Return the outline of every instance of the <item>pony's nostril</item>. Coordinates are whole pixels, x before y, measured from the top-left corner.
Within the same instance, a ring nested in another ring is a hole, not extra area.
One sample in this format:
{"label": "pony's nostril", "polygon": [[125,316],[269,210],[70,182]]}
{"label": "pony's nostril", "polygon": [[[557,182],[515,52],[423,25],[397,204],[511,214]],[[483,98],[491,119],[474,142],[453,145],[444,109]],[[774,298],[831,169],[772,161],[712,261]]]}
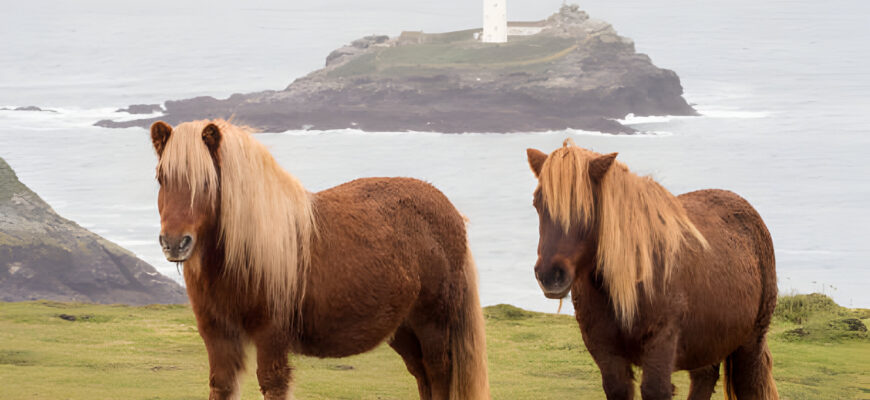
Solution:
{"label": "pony's nostril", "polygon": [[185,235],[182,240],[179,246],[179,249],[185,249],[190,245],[192,241],[192,237],[189,235]]}
{"label": "pony's nostril", "polygon": [[166,241],[165,236],[161,234],[160,236],[159,234],[159,240],[158,238],[160,245],[164,248],[168,248],[169,246]]}

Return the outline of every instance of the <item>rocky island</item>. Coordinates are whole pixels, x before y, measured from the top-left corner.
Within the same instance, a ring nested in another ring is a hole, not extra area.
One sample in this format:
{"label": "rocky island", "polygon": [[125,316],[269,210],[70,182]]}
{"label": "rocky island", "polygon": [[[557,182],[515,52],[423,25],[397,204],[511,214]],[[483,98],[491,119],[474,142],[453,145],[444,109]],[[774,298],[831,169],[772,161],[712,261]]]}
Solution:
{"label": "rocky island", "polygon": [[235,121],[263,131],[354,129],[369,131],[431,131],[449,133],[474,132],[520,132],[557,130],[569,128],[615,133],[632,133],[633,129],[615,121],[629,115],[696,115],[695,111],[682,96],[683,90],[676,72],[655,67],[647,55],[635,52],[633,41],[617,34],[611,24],[591,18],[576,6],[563,6],[560,11],[543,21],[508,23],[508,41],[504,43],[483,43],[478,39],[481,29],[432,34],[405,31],[399,37],[367,36],[328,54],[324,68],[296,80],[283,90],[235,94],[226,99],[204,97],[164,102],[165,114],[159,117],[120,121],[102,120],[95,125],[107,127],[147,126],[159,119],[175,124],[186,120],[233,117]]}
{"label": "rocky island", "polygon": [[179,284],[157,272],[153,267],[119,246],[60,216],[35,193],[21,183],[9,165],[0,157],[0,301],[51,300],[103,303],[146,304],[158,303],[171,304],[188,302],[185,291]]}

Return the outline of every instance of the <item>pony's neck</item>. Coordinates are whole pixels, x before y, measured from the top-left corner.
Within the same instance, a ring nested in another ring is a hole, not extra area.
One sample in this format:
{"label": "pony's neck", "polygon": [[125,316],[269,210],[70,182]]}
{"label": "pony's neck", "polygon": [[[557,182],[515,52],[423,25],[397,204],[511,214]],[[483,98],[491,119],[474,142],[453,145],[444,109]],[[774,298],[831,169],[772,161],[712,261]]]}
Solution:
{"label": "pony's neck", "polygon": [[225,261],[225,250],[220,239],[219,220],[219,213],[216,213],[216,220],[208,224],[199,234],[197,247],[192,257],[196,262],[189,264],[185,262],[185,268],[190,267],[192,275],[188,276],[186,270],[185,278],[194,278],[200,280],[204,279],[211,281],[219,279],[224,271]]}

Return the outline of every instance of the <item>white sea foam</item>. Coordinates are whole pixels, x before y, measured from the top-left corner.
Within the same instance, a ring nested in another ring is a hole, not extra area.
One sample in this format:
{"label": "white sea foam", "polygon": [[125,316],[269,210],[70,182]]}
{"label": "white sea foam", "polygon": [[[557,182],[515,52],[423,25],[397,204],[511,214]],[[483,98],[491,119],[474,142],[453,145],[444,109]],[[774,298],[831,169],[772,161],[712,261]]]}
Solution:
{"label": "white sea foam", "polygon": [[665,123],[670,122],[676,119],[683,118],[690,118],[688,117],[674,116],[670,115],[656,116],[636,116],[633,114],[628,114],[625,118],[616,120],[618,122],[625,125],[636,125],[640,124],[661,123]]}
{"label": "white sea foam", "polygon": [[756,119],[769,117],[772,113],[767,111],[757,111],[741,110],[732,108],[698,107],[698,112],[704,117],[722,119]]}
{"label": "white sea foam", "polygon": [[325,135],[384,136],[404,136],[408,135],[419,136],[427,136],[436,137],[444,135],[462,135],[483,136],[496,135],[527,136],[569,135],[588,136],[619,137],[632,137],[669,136],[673,133],[664,131],[639,131],[632,135],[626,135],[614,134],[597,131],[592,131],[572,129],[529,132],[513,132],[509,133],[495,132],[478,132],[446,133],[427,131],[396,131],[392,132],[372,131],[365,131],[358,129],[346,128],[348,129],[330,130],[289,130],[277,133],[269,132],[260,133],[260,135],[314,136]]}
{"label": "white sea foam", "polygon": [[[92,109],[76,108],[59,108],[48,106],[38,106],[45,111],[26,111],[4,110],[0,111],[0,119],[6,128],[37,130],[53,130],[86,127],[91,127],[96,121],[104,119],[119,119],[130,114],[118,113],[115,108],[96,108]],[[19,106],[6,106],[5,108],[13,109]]]}
{"label": "white sea foam", "polygon": [[697,106],[696,108],[701,116],[676,116],[672,115],[654,116],[636,116],[633,114],[628,114],[624,119],[615,120],[622,124],[630,126],[649,124],[664,124],[675,121],[693,118],[705,117],[709,118],[726,119],[752,119],[769,117],[771,113],[767,111],[758,111],[744,110],[726,107],[708,106]]}

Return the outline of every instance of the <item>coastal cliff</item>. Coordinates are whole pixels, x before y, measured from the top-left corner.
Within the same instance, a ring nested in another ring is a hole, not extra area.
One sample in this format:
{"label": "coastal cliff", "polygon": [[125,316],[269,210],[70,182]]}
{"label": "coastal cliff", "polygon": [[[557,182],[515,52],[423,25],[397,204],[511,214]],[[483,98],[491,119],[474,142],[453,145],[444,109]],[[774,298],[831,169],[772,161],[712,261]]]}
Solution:
{"label": "coastal cliff", "polygon": [[616,133],[633,133],[632,129],[615,121],[629,115],[696,115],[695,111],[682,96],[683,90],[676,72],[655,67],[647,55],[636,53],[632,40],[618,35],[610,24],[590,18],[575,6],[563,6],[559,12],[545,20],[529,23],[515,23],[517,35],[511,36],[506,44],[481,43],[477,38],[481,29],[434,34],[403,32],[399,37],[369,36],[329,53],[325,67],[295,81],[283,90],[231,95],[227,100],[204,97],[165,102],[165,114],[159,117],[121,121],[102,120],[95,125],[107,127],[147,126],[159,119],[173,124],[194,119],[233,117],[234,121],[264,131],[352,129],[367,131],[429,131],[450,133],[473,132],[520,132],[557,130],[569,128]]}
{"label": "coastal cliff", "polygon": [[139,305],[157,303],[171,304],[188,302],[184,288],[174,281],[160,274],[150,265],[136,257],[132,253],[60,216],[36,194],[20,182],[10,166],[0,157],[0,301],[52,300],[103,303],[119,303]]}

